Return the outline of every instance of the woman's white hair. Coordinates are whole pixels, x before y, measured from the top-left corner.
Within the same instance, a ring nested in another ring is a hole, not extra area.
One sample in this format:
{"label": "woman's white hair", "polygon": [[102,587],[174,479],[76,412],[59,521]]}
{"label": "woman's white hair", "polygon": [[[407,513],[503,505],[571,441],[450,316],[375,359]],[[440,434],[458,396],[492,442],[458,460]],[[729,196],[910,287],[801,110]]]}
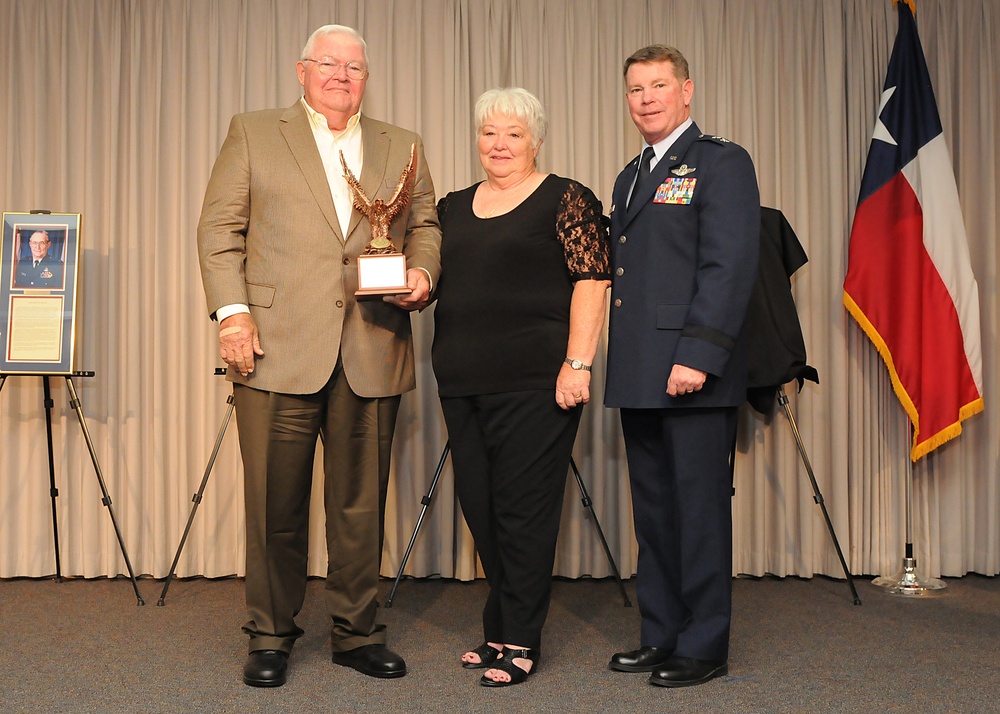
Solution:
{"label": "woman's white hair", "polygon": [[480,133],[486,121],[496,115],[514,117],[526,124],[535,148],[545,139],[547,127],[546,115],[541,103],[535,95],[525,89],[516,87],[490,89],[479,96],[475,104],[474,115],[476,134]]}
{"label": "woman's white hair", "polygon": [[311,34],[303,48],[300,59],[317,59],[312,57],[316,42],[323,38],[332,35],[342,35],[348,37],[356,42],[361,47],[366,69],[368,66],[368,58],[366,42],[362,36],[353,28],[342,25],[331,24],[322,26],[317,29]]}

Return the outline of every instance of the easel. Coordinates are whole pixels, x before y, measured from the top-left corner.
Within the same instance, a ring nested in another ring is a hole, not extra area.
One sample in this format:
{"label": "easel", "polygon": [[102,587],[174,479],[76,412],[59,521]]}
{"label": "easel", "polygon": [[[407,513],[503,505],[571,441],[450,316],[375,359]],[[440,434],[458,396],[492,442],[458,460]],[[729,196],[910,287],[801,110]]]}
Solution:
{"label": "easel", "polygon": [[108,492],[97,456],[74,384],[73,377],[94,377],[95,371],[75,371],[70,374],[28,373],[19,373],[15,375],[0,374],[0,391],[9,376],[37,376],[43,379],[43,404],[45,411],[51,505],[57,582],[62,582],[58,534],[56,499],[58,492],[55,483],[55,476],[51,413],[54,406],[49,381],[50,376],[61,376],[65,379],[70,396],[70,405],[76,412],[91,458],[102,494],[102,504],[107,507],[137,600],[137,605],[144,605],[123,539],[112,505],[112,500]]}
{"label": "easel", "polygon": [[757,338],[756,346],[751,346],[747,401],[755,411],[767,415],[773,410],[773,401],[776,397],[792,431],[797,449],[813,491],[813,500],[820,508],[845,575],[855,605],[862,605],[844,556],[783,387],[795,379],[801,389],[805,380],[819,383],[818,371],[806,363],[806,349],[791,288],[791,275],[809,260],[790,225],[779,210],[761,206],[760,257],[757,280],[748,309],[744,332]]}
{"label": "easel", "polygon": [[[385,608],[391,608],[396,591],[403,576],[405,567],[435,490],[451,447],[446,443],[440,458],[427,494],[421,499],[422,507],[408,545],[401,562],[392,588],[385,603]],[[629,607],[633,606],[624,587],[622,579],[595,512],[590,498],[575,462],[571,456],[570,465],[581,494],[581,500],[585,508],[589,509],[590,515],[623,598],[623,607]]]}

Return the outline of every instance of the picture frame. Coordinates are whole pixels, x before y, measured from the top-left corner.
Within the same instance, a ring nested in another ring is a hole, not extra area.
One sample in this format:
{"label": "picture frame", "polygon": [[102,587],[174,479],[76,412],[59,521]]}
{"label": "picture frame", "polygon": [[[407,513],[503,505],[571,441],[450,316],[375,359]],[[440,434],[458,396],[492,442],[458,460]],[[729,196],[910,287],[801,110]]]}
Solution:
{"label": "picture frame", "polygon": [[81,213],[27,212],[4,212],[2,218],[2,239],[0,243],[0,345],[3,349],[0,359],[0,374],[41,374],[68,375],[74,372],[80,244]]}

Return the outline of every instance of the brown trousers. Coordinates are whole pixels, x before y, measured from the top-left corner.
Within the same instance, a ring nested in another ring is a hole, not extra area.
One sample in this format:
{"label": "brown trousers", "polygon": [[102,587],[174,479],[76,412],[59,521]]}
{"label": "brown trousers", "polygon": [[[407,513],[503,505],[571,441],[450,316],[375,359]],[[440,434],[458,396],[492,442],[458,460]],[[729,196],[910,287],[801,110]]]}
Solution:
{"label": "brown trousers", "polygon": [[392,438],[401,397],[365,399],[353,393],[339,364],[326,386],[316,394],[296,395],[265,392],[234,384],[234,396],[245,475],[246,527],[246,599],[249,618],[242,630],[250,636],[249,651],[272,649],[288,652],[303,631],[293,621],[304,601],[307,576],[309,507],[317,435],[324,439],[324,489],[328,562],[325,601],[332,624],[332,649],[337,652],[385,642],[385,626],[376,623],[377,593],[384,528],[384,515]]}

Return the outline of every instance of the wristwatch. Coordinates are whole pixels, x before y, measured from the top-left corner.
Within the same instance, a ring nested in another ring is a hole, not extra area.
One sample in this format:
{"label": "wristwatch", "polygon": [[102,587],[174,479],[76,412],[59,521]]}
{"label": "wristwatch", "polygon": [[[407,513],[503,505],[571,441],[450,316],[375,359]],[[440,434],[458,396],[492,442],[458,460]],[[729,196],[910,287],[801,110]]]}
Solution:
{"label": "wristwatch", "polygon": [[582,361],[575,359],[571,359],[567,357],[564,360],[565,363],[571,366],[572,369],[577,370],[591,371],[592,367],[591,365],[585,365]]}

